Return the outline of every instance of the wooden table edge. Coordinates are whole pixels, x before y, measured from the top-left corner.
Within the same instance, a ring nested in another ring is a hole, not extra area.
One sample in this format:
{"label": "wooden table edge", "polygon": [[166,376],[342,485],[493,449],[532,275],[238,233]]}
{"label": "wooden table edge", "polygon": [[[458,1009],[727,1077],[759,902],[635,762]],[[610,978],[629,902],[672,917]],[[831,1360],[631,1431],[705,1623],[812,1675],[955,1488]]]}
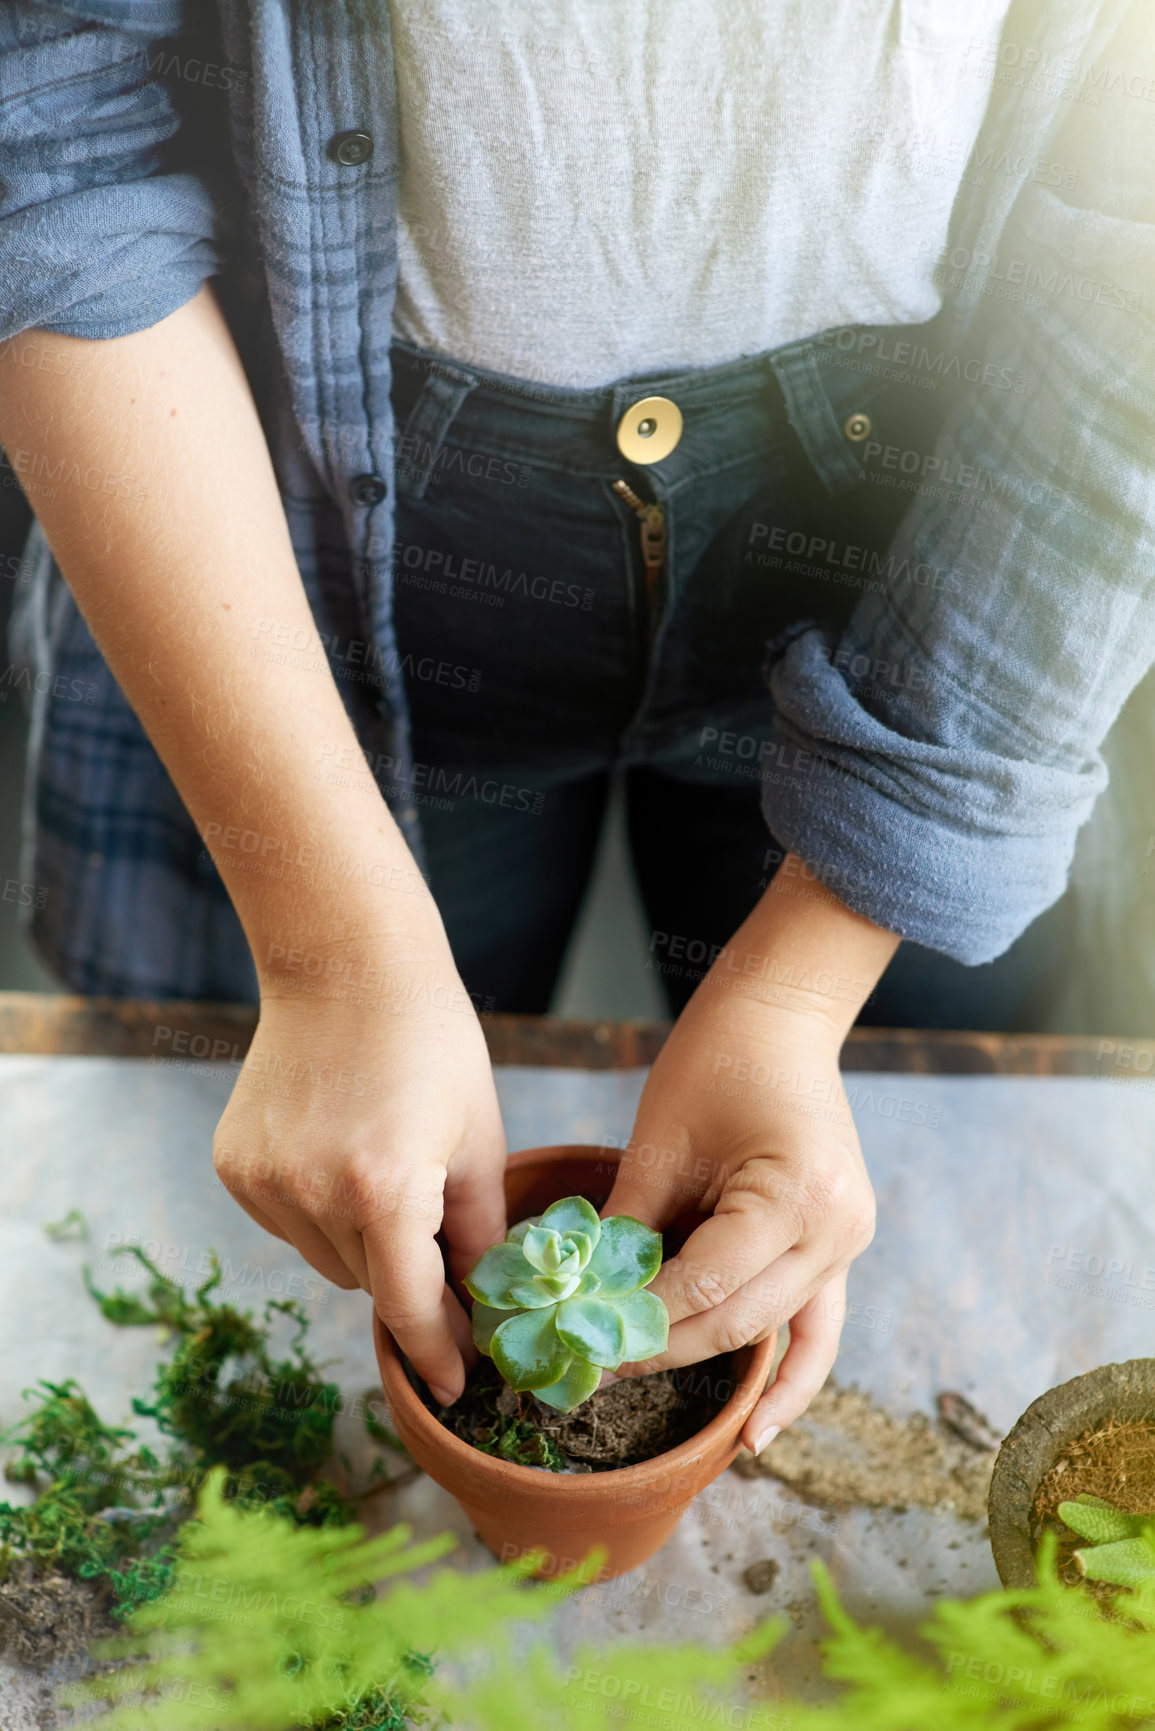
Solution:
{"label": "wooden table edge", "polygon": [[[256,1022],[256,1007],[235,1004],[80,997],[61,994],[0,992],[0,1054],[105,1056],[204,1062],[239,1062],[247,1051]],[[1125,1080],[1155,1071],[1155,1041],[1138,1037],[858,1028],[852,1030],[841,1058],[844,1070],[924,1074],[983,1075],[1090,1075]],[[668,1022],[585,1020],[489,1014],[481,1018],[492,1059],[496,1064],[568,1067],[595,1070],[647,1067],[653,1061],[670,1030]]]}

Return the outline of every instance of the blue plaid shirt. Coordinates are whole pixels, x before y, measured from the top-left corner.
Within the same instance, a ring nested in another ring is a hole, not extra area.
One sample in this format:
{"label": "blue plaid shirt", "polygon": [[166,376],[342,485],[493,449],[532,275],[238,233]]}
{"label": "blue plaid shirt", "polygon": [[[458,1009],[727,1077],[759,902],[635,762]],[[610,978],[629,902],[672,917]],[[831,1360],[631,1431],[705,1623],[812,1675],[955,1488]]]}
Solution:
{"label": "blue plaid shirt", "polygon": [[[767,670],[778,718],[763,793],[768,826],[852,906],[900,933],[971,964],[997,956],[1064,888],[1077,833],[1107,779],[1099,745],[1154,655],[1155,500],[1151,476],[1155,263],[1155,86],[1139,59],[1141,4],[1108,0],[982,0],[983,14],[1005,19],[1001,46],[982,67],[991,95],[979,143],[960,173],[949,247],[937,268],[944,301],[932,349],[890,331],[826,331],[779,354],[777,371],[797,433],[833,497],[864,483],[865,444],[845,429],[899,373],[966,381],[916,477],[902,460],[866,479],[910,487],[911,504],[871,586],[840,637],[805,621],[772,647]],[[162,320],[215,276],[258,396],[305,585],[319,622],[366,620],[391,672],[381,701],[354,721],[396,762],[409,748],[391,612],[393,426],[389,351],[397,273],[398,134],[387,0],[71,0],[71,5],[13,0],[0,12],[0,338],[34,327],[100,340]],[[17,582],[12,647],[35,684],[24,875],[47,893],[31,920],[37,943],[74,989],[119,994],[255,999],[255,975],[238,919],[176,791],[107,669],[37,531]],[[941,0],[898,0],[905,42],[917,53],[967,55],[968,10]],[[35,454],[7,453],[35,501]],[[366,160],[336,143],[352,130],[373,140]],[[419,853],[417,813],[396,812]],[[976,500],[960,506],[959,475]]]}

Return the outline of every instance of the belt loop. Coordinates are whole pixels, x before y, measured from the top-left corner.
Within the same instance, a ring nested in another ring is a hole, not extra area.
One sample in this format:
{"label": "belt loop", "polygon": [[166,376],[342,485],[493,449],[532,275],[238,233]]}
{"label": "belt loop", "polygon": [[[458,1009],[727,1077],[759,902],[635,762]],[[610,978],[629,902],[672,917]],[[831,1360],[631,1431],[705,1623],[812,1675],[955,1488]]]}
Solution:
{"label": "belt loop", "polygon": [[461,405],[478,382],[477,376],[465,370],[438,361],[427,363],[436,369],[427,372],[420,391],[398,438],[395,462],[395,490],[398,495],[418,500],[423,498],[446,436]]}
{"label": "belt loop", "polygon": [[826,369],[818,364],[810,341],[768,354],[766,359],[782,390],[788,418],[806,454],[829,493],[834,496],[860,480],[861,464],[857,454],[850,449],[827,391],[824,376]]}

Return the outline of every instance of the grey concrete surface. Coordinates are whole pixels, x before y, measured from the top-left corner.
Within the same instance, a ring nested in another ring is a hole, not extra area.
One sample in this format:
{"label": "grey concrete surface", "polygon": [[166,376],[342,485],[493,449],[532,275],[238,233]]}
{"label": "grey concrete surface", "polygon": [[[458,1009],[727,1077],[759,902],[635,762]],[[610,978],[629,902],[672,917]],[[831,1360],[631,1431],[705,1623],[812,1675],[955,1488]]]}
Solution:
{"label": "grey concrete surface", "polygon": [[[879,1234],[851,1271],[851,1320],[844,1332],[836,1379],[868,1391],[896,1417],[933,1412],[938,1389],[959,1389],[1003,1431],[1043,1389],[1102,1362],[1149,1354],[1155,1290],[1155,1208],[1149,1178],[1155,1156],[1155,1084],[1075,1079],[861,1076],[853,1078],[852,1102],[879,1201]],[[115,1279],[114,1245],[141,1240],[182,1280],[193,1282],[209,1245],[223,1257],[226,1291],[255,1307],[269,1293],[296,1292],[314,1320],[318,1357],[329,1357],[350,1406],[377,1382],[365,1295],[328,1288],[286,1245],[265,1235],[227,1196],[211,1172],[210,1135],[236,1073],[231,1067],[76,1058],[0,1057],[0,1106],[6,1155],[0,1171],[0,1315],[8,1319],[0,1365],[0,1428],[21,1415],[20,1391],[40,1377],[78,1377],[108,1421],[127,1417],[130,1393],[148,1384],[159,1348],[150,1331],[112,1329],[82,1293],[79,1265],[87,1258],[101,1284]],[[983,1531],[944,1508],[895,1514],[856,1509],[827,1520],[775,1479],[749,1481],[729,1472],[696,1501],[660,1555],[628,1576],[585,1591],[552,1625],[559,1653],[621,1633],[721,1645],[783,1606],[795,1609],[781,1652],[755,1671],[750,1693],[767,1708],[783,1693],[819,1694],[815,1643],[822,1631],[806,1567],[811,1555],[824,1557],[850,1610],[894,1628],[912,1628],[938,1593],[970,1594],[997,1584]],[[645,1074],[501,1069],[497,1081],[511,1147],[626,1135]],[[459,1538],[458,1567],[484,1569],[490,1560],[452,1498],[424,1478],[376,1500],[375,1525],[410,1520],[419,1536],[451,1529]],[[37,1726],[36,1680],[6,1671],[0,1725]],[[92,1224],[89,1246],[49,1241],[42,1226],[79,1206]],[[769,1555],[781,1564],[774,1592],[755,1599],[741,1580],[745,1566]]]}

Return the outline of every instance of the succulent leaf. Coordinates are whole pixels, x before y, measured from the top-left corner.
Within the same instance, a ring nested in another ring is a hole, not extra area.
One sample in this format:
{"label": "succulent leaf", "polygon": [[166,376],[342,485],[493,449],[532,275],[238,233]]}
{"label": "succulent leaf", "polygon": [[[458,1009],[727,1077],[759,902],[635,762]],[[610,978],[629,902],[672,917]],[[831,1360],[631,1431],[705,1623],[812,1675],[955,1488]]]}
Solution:
{"label": "succulent leaf", "polygon": [[517,1281],[526,1279],[531,1273],[521,1246],[505,1242],[487,1249],[464,1280],[465,1287],[474,1299],[493,1307],[509,1310],[516,1308],[517,1302],[510,1294],[511,1285]]}
{"label": "succulent leaf", "polygon": [[625,1349],[626,1333],[624,1322],[614,1306],[597,1298],[570,1298],[558,1306],[556,1327],[559,1337],[575,1356],[602,1368],[615,1369],[622,1361]]}
{"label": "succulent leaf", "polygon": [[1128,1514],[1117,1510],[1107,1502],[1084,1493],[1075,1501],[1065,1501],[1058,1506],[1059,1518],[1077,1534],[1097,1545],[1140,1537],[1148,1517]]}
{"label": "succulent leaf", "polygon": [[516,1391],[540,1390],[557,1381],[569,1366],[571,1354],[558,1335],[555,1326],[556,1307],[521,1311],[507,1318],[496,1330],[491,1341],[491,1356],[508,1385]]}
{"label": "succulent leaf", "polygon": [[661,1265],[661,1235],[632,1217],[618,1216],[602,1221],[585,1198],[568,1196],[539,1215],[511,1226],[504,1242],[485,1251],[464,1283],[474,1300],[473,1333],[478,1348],[490,1356],[512,1390],[533,1392],[561,1411],[571,1411],[597,1389],[602,1369],[615,1369],[626,1359],[644,1359],[662,1352],[667,1345],[669,1318],[661,1298],[642,1290]]}
{"label": "succulent leaf", "polygon": [[540,1387],[535,1390],[536,1399],[562,1412],[571,1412],[591,1395],[599,1385],[602,1373],[598,1367],[575,1357],[558,1381],[546,1387]]}
{"label": "succulent leaf", "polygon": [[657,1294],[643,1289],[611,1301],[625,1326],[625,1338],[623,1362],[634,1362],[650,1358],[665,1351],[668,1343],[669,1315],[665,1304]]}
{"label": "succulent leaf", "polygon": [[580,1232],[589,1236],[593,1246],[597,1244],[603,1224],[593,1206],[581,1196],[570,1196],[551,1204],[540,1217],[540,1223],[561,1233]]}
{"label": "succulent leaf", "polygon": [[510,1288],[510,1294],[517,1304],[525,1308],[540,1308],[545,1305],[556,1305],[576,1290],[579,1280],[578,1276],[563,1276],[533,1275],[531,1270],[526,1270],[530,1278],[516,1283]]}
{"label": "succulent leaf", "polygon": [[660,1234],[632,1217],[623,1215],[611,1217],[601,1222],[601,1232],[588,1266],[601,1282],[600,1292],[603,1299],[629,1294],[646,1285],[657,1273],[662,1261],[662,1242]]}
{"label": "succulent leaf", "polygon": [[1138,1586],[1155,1578],[1155,1546],[1145,1537],[1133,1537],[1078,1550],[1074,1554],[1086,1578],[1112,1585],[1127,1587]]}
{"label": "succulent leaf", "polygon": [[[528,1262],[539,1272],[546,1275],[579,1275],[588,1260],[591,1248],[587,1234],[582,1234],[571,1237],[543,1225],[529,1228],[521,1247]],[[585,1249],[585,1261],[581,1258]]]}
{"label": "succulent leaf", "polygon": [[499,1326],[510,1318],[510,1311],[489,1306],[480,1302],[475,1302],[472,1308],[472,1338],[479,1351],[490,1357],[490,1344],[494,1333]]}

